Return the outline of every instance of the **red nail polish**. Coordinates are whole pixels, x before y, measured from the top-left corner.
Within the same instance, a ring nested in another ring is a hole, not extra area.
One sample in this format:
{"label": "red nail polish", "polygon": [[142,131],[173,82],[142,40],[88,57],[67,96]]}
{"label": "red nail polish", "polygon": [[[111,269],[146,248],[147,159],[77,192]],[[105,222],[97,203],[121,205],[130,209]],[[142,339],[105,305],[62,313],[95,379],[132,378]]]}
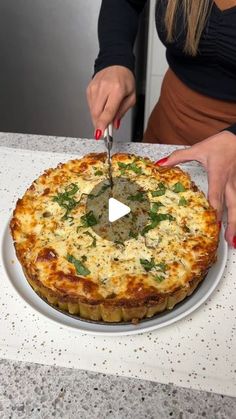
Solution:
{"label": "red nail polish", "polygon": [[236,250],[236,236],[234,236],[233,241],[233,246]]}
{"label": "red nail polish", "polygon": [[122,119],[118,119],[116,125],[116,129],[118,130],[120,128],[121,120]]}
{"label": "red nail polish", "polygon": [[221,230],[222,225],[222,221],[220,221],[218,222],[219,230]]}
{"label": "red nail polish", "polygon": [[160,166],[163,164],[167,162],[168,158],[169,157],[164,157],[166,158],[163,158],[159,160],[154,164]]}
{"label": "red nail polish", "polygon": [[102,135],[102,131],[99,129],[98,128],[95,132],[94,136],[96,140],[99,140],[100,139]]}

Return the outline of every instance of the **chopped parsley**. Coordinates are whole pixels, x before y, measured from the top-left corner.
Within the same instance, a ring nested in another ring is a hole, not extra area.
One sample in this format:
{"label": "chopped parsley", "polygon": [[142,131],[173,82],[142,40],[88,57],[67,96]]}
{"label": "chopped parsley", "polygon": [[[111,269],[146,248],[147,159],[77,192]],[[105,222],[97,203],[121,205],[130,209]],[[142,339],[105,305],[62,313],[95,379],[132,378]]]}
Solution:
{"label": "chopped parsley", "polygon": [[174,221],[175,219],[172,215],[167,213],[165,214],[159,213],[155,213],[151,211],[150,213],[151,223],[144,228],[141,233],[143,236],[149,231],[153,229],[162,221],[168,220],[170,221]]}
{"label": "chopped parsley", "polygon": [[164,273],[165,273],[168,267],[167,266],[164,262],[159,262],[161,263],[156,264],[156,268],[157,267]]}
{"label": "chopped parsley", "polygon": [[140,259],[140,263],[146,272],[149,272],[153,270],[157,271],[161,271],[161,272],[165,273],[168,267],[167,266],[164,262],[156,263],[155,262],[154,258],[151,258],[150,262],[148,259]]}
{"label": "chopped parsley", "polygon": [[181,197],[178,204],[180,206],[187,206],[188,204],[187,200],[183,197]]}
{"label": "chopped parsley", "polygon": [[151,230],[155,228],[158,224],[158,223],[153,221],[153,222],[145,227],[144,228],[141,233],[142,236],[144,236]]}
{"label": "chopped parsley", "polygon": [[175,219],[171,214],[165,213],[158,213],[156,214],[151,212],[150,214],[152,221],[156,221],[154,222],[161,223],[159,222],[167,220],[171,221],[174,221]]}
{"label": "chopped parsley", "polygon": [[69,196],[75,195],[79,189],[79,188],[75,183],[71,183],[73,184],[68,185],[65,189],[66,194]]}
{"label": "chopped parsley", "polygon": [[73,183],[66,187],[64,192],[61,192],[57,194],[57,195],[53,197],[53,202],[57,202],[59,206],[60,206],[66,210],[65,214],[63,215],[62,220],[67,220],[72,218],[73,217],[69,217],[69,213],[77,206],[79,202],[76,201],[73,196],[76,194],[79,189],[77,185]]}
{"label": "chopped parsley", "polygon": [[67,258],[68,262],[72,263],[74,266],[76,270],[77,274],[84,276],[86,276],[90,274],[91,272],[87,268],[81,261],[77,259],[73,256],[71,255],[67,255]]}
{"label": "chopped parsley", "polygon": [[159,283],[163,282],[165,279],[166,278],[162,275],[158,275],[154,277],[155,281],[157,281]]}
{"label": "chopped parsley", "polygon": [[139,232],[138,234],[138,232],[130,231],[129,233],[129,237],[132,238],[137,239],[138,237]]}
{"label": "chopped parsley", "polygon": [[152,270],[155,266],[155,263],[154,258],[150,258],[152,259],[150,261],[146,259],[140,259],[140,263],[146,272],[148,272]]}
{"label": "chopped parsley", "polygon": [[125,175],[127,170],[128,170],[132,171],[137,174],[142,174],[142,168],[138,166],[135,162],[129,163],[118,162],[119,170],[120,168],[121,175]]}
{"label": "chopped parsley", "polygon": [[93,240],[90,246],[88,247],[96,247],[97,240],[95,236],[94,236],[88,231],[87,231],[82,234],[90,236]]}
{"label": "chopped parsley", "polygon": [[134,195],[130,195],[126,198],[130,201],[135,202],[144,202],[145,200],[143,193],[144,192],[139,192]]}
{"label": "chopped parsley", "polygon": [[165,206],[160,202],[154,202],[151,208],[151,212],[156,213],[159,209],[160,207]]}
{"label": "chopped parsley", "polygon": [[96,225],[98,223],[96,218],[92,210],[90,211],[84,215],[80,217],[80,219],[82,224],[83,225],[78,227],[90,227]]}
{"label": "chopped parsley", "polygon": [[178,193],[183,192],[187,191],[186,190],[183,184],[179,182],[177,182],[173,187],[173,192]]}
{"label": "chopped parsley", "polygon": [[158,185],[158,189],[156,191],[152,191],[151,193],[152,197],[156,197],[165,195],[167,187],[166,189],[166,187],[163,183],[159,183]]}
{"label": "chopped parsley", "polygon": [[96,170],[94,173],[95,176],[102,176],[103,175],[103,171],[101,170]]}

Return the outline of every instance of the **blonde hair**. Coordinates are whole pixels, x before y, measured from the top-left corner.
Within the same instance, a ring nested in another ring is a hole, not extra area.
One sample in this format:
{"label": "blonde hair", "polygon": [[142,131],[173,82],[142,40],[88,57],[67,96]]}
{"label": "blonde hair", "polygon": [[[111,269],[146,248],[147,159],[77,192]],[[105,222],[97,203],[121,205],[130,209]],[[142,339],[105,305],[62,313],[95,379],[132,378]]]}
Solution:
{"label": "blonde hair", "polygon": [[175,26],[176,21],[175,19],[178,9],[181,8],[184,16],[186,31],[186,37],[184,49],[185,53],[194,56],[197,54],[199,44],[201,36],[205,26],[205,24],[213,3],[212,0],[168,0],[168,3],[165,16],[165,25],[167,33],[167,42],[174,42]]}

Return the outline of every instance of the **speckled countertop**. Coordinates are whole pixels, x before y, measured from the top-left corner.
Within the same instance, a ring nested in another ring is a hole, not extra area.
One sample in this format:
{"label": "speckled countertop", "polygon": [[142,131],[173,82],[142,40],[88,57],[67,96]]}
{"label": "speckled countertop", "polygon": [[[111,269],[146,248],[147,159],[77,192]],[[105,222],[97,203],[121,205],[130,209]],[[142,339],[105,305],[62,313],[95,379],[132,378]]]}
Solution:
{"label": "speckled countertop", "polygon": [[[177,387],[170,384],[161,384],[148,381],[122,377],[54,366],[49,366],[4,359],[0,363],[0,418],[27,418],[44,419],[53,417],[66,419],[79,418],[123,418],[182,418],[198,418],[205,417],[211,419],[219,418],[236,419],[236,399],[231,397]],[[103,144],[88,140],[23,135],[19,134],[0,134],[0,146],[35,150],[84,154],[94,151],[103,151]],[[138,154],[141,150],[151,157],[156,158],[170,152],[171,148],[137,144],[127,144],[121,143],[119,147],[119,151],[133,152]]]}

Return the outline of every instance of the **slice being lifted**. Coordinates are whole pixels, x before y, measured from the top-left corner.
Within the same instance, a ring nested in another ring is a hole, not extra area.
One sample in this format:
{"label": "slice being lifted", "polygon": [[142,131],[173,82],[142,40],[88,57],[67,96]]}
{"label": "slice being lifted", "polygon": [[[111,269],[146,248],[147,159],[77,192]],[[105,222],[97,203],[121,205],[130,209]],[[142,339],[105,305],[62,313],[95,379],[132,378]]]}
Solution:
{"label": "slice being lifted", "polygon": [[[168,169],[157,167],[148,159],[126,154],[117,154],[112,157],[113,173],[114,178],[134,182],[139,187],[133,192],[127,190],[126,201],[132,208],[132,212],[122,219],[130,216],[129,232],[125,231],[128,239],[110,241],[98,233],[100,228],[103,233],[109,228],[109,224],[100,226],[104,209],[103,200],[108,199],[110,192],[107,169],[106,154],[89,154],[82,159],[70,161],[46,172],[36,180],[17,203],[11,222],[11,230],[17,255],[27,279],[35,291],[50,303],[64,311],[90,320],[110,322],[136,321],[174,307],[179,302],[191,294],[198,285],[205,277],[208,270],[215,260],[219,237],[219,230],[214,209],[209,204],[203,193],[192,183],[190,177],[179,168]],[[141,227],[137,221],[141,217],[146,217],[147,222]],[[124,229],[123,220],[118,220],[117,228]],[[147,211],[143,209],[147,196],[149,201]],[[94,195],[94,190],[99,183],[103,185]],[[88,198],[92,204],[88,210],[87,202]]]}

